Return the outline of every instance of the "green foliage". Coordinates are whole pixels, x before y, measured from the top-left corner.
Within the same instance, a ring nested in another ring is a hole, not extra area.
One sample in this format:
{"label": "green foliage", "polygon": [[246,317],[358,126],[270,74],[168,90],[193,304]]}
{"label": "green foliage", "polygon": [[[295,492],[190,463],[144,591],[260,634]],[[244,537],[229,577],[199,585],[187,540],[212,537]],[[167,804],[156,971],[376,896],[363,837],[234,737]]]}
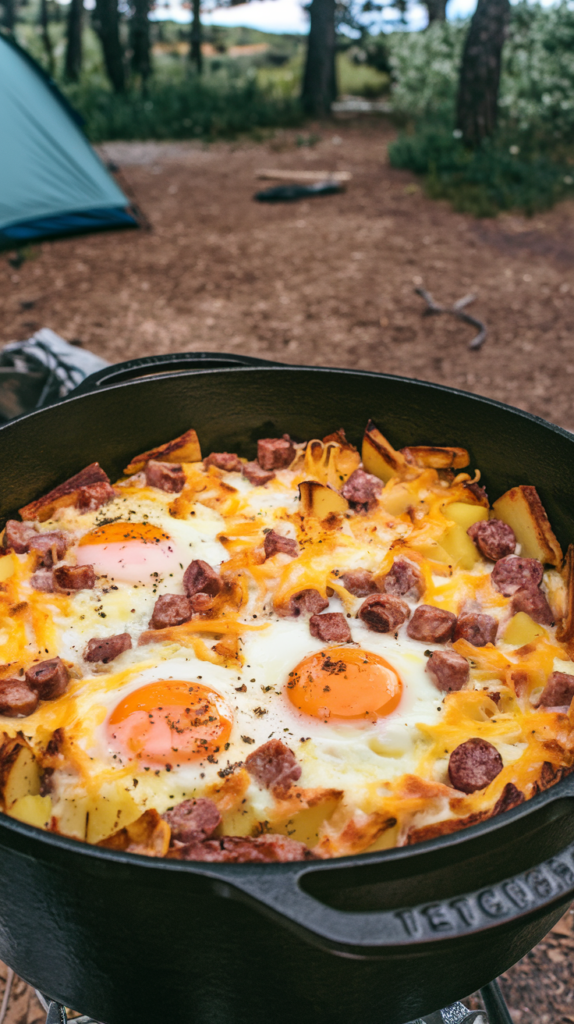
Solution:
{"label": "green foliage", "polygon": [[512,8],[508,38],[504,49],[497,134],[474,152],[466,149],[453,133],[458,73],[467,24],[434,24],[425,33],[393,34],[388,41],[393,80],[392,102],[395,112],[408,128],[390,148],[391,164],[425,175],[428,195],[450,200],[457,210],[490,217],[499,211],[518,207],[530,214],[550,206],[573,191],[574,89],[574,10],[566,0],[550,8],[522,0]]}
{"label": "green foliage", "polygon": [[500,136],[494,141],[488,140],[476,151],[468,150],[453,133],[452,123],[427,122],[418,126],[413,135],[404,134],[388,148],[392,166],[409,169],[426,177],[426,191],[431,197],[449,200],[457,211],[470,213],[480,217],[495,216],[498,211],[519,208],[529,215],[553,205],[558,200],[574,193],[574,173],[569,166],[545,154],[534,151],[523,153],[517,145],[507,146]]}
{"label": "green foliage", "polygon": [[191,138],[209,140],[221,137],[232,137],[240,133],[257,133],[269,128],[293,126],[302,122],[298,102],[262,90],[253,77],[233,81],[214,75],[201,78],[190,76],[175,80],[153,81],[144,94],[135,90],[121,96],[115,95],[107,88],[86,81],[77,87],[66,87],[67,96],[85,119],[85,129],[90,139],[95,142],[116,139],[178,139]]}

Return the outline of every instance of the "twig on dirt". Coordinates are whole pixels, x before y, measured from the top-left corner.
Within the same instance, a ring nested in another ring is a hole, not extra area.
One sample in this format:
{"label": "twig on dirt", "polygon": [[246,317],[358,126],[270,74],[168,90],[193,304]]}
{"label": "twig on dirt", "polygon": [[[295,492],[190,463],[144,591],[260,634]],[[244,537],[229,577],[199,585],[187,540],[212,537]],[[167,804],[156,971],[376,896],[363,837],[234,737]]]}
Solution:
{"label": "twig on dirt", "polygon": [[6,978],[5,988],[1,1006],[0,1007],[0,1024],[4,1022],[6,1015],[10,998],[12,986],[14,978],[14,971],[8,967]]}
{"label": "twig on dirt", "polygon": [[476,296],[472,294],[468,294],[458,300],[450,307],[441,306],[437,304],[430,293],[425,289],[421,287],[415,287],[415,293],[421,296],[427,304],[427,308],[422,315],[449,314],[477,328],[479,332],[470,342],[468,346],[470,350],[476,351],[480,349],[487,337],[488,330],[485,324],[478,319],[465,312],[464,308],[475,300]]}

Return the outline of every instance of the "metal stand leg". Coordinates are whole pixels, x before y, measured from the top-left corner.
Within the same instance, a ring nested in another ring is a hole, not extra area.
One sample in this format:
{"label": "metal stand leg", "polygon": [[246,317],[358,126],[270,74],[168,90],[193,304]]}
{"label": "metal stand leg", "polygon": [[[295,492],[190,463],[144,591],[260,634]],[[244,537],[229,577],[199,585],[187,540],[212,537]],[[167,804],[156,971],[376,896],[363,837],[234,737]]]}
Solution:
{"label": "metal stand leg", "polygon": [[497,980],[496,979],[480,990],[481,994],[490,1024],[512,1024],[512,1020]]}

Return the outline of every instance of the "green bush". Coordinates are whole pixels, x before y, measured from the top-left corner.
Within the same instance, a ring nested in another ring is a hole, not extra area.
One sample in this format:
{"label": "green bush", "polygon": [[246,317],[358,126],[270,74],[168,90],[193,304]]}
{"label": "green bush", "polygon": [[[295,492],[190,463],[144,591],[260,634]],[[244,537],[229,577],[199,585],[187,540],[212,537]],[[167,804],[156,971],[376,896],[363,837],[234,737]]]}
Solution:
{"label": "green bush", "polygon": [[448,199],[457,211],[470,213],[480,217],[494,216],[498,211],[519,208],[529,214],[548,208],[560,199],[573,194],[574,179],[572,169],[566,164],[544,153],[530,152],[523,153],[517,145],[506,145],[500,136],[495,140],[486,140],[478,150],[469,151],[453,133],[452,124],[419,124],[413,135],[404,134],[388,149],[392,166],[408,169],[426,176],[425,189],[431,197]]}
{"label": "green bush", "polygon": [[189,138],[210,140],[220,137],[232,137],[240,133],[254,133],[265,129],[298,125],[302,119],[299,105],[293,97],[276,95],[270,90],[263,90],[251,76],[235,80],[213,74],[200,79],[196,76],[151,81],[145,93],[134,89],[122,96],[115,95],[105,86],[97,82],[84,81],[80,86],[66,88],[68,98],[85,119],[84,129],[92,142],[118,139],[180,139]]}

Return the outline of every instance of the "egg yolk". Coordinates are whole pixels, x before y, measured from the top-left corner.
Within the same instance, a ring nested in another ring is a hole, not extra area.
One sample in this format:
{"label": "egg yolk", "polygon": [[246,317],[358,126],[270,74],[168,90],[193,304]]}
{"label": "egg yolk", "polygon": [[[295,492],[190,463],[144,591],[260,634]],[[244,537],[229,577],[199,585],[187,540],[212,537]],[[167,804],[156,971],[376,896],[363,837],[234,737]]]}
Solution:
{"label": "egg yolk", "polygon": [[133,584],[149,582],[153,578],[164,576],[177,569],[180,558],[168,534],[157,526],[147,523],[131,523],[118,521],[100,526],[81,538],[76,549],[77,564],[91,564],[98,574],[119,581]]}
{"label": "egg yolk", "polygon": [[128,523],[119,521],[103,525],[83,536],[79,542],[79,546],[116,543],[128,543],[132,541],[155,544],[170,540],[167,533],[161,529],[151,524],[137,523]]}
{"label": "egg yolk", "polygon": [[150,766],[175,766],[182,762],[196,761],[221,752],[230,735],[232,724],[232,714],[220,695],[211,689],[200,684],[177,680],[153,682],[131,692],[117,705],[108,719],[107,730],[112,746],[119,747],[130,757]]}
{"label": "egg yolk", "polygon": [[301,711],[316,718],[371,719],[388,715],[398,706],[402,693],[402,682],[394,669],[381,657],[373,653],[354,648],[334,647],[308,656],[290,673],[287,685],[287,694],[292,703]]}

